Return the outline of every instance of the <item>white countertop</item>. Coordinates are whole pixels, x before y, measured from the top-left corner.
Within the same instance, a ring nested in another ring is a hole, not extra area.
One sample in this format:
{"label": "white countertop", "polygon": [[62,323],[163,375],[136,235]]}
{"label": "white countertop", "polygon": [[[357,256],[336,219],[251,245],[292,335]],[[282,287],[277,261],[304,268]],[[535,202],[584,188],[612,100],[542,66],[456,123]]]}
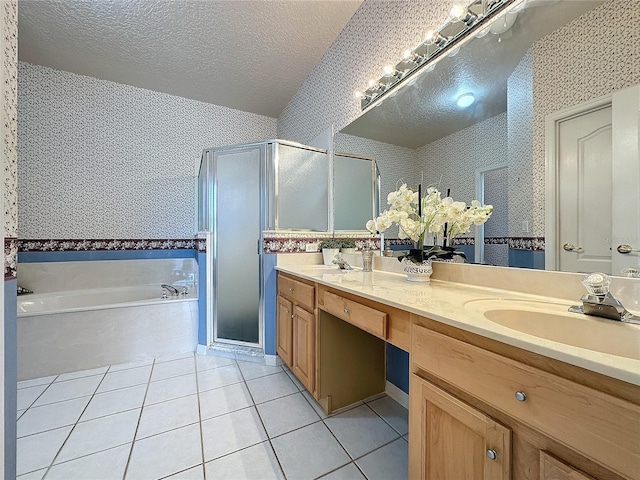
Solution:
{"label": "white countertop", "polygon": [[[366,273],[359,269],[341,271],[334,267],[318,265],[278,265],[276,269],[305,279],[413,313],[495,340],[640,386],[640,360],[600,352],[553,341],[518,331],[487,320],[478,306],[484,301],[503,302],[508,307],[510,302],[525,301],[530,310],[563,315],[576,315],[580,321],[584,320],[584,329],[596,322],[616,322],[567,312],[568,307],[577,303],[564,300],[492,288],[487,288],[437,280],[426,283],[415,283],[407,281],[405,275],[374,270]],[[626,329],[624,334],[638,339],[638,348],[640,352],[640,326],[617,322],[611,327]]]}

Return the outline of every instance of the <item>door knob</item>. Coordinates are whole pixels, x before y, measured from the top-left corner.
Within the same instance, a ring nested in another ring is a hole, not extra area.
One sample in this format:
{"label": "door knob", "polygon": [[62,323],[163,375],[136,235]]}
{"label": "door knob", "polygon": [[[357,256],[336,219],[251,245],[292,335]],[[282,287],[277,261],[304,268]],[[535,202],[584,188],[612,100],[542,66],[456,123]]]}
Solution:
{"label": "door knob", "polygon": [[575,244],[570,243],[566,243],[563,245],[563,249],[568,252],[572,252],[573,251],[578,252],[582,252],[583,251],[582,247],[574,245]]}
{"label": "door knob", "polygon": [[633,249],[630,245],[626,244],[622,244],[617,246],[617,251],[622,254],[626,254],[634,252],[640,252],[640,249]]}

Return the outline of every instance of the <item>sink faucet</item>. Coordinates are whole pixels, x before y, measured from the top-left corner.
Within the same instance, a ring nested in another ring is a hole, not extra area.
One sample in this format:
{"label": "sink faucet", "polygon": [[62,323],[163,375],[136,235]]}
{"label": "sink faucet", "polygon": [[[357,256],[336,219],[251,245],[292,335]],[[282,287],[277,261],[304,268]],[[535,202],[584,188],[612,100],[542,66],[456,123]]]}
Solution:
{"label": "sink faucet", "polygon": [[336,254],[332,262],[338,265],[338,267],[342,270],[352,270],[352,268],[348,263],[342,256],[339,252],[338,254]]}
{"label": "sink faucet", "polygon": [[609,290],[610,280],[608,276],[602,273],[592,273],[584,278],[582,282],[589,292],[581,297],[582,306],[573,306],[569,308],[569,312],[580,313],[640,325],[640,317],[626,310],[622,303],[611,294]]}

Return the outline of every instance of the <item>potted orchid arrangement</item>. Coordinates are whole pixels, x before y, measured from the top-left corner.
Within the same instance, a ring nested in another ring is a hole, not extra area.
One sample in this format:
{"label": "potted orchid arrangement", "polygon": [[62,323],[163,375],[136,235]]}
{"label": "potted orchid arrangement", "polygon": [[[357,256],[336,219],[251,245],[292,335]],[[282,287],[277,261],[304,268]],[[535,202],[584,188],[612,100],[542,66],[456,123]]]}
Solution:
{"label": "potted orchid arrangement", "polygon": [[[493,210],[491,205],[483,205],[477,200],[473,200],[469,206],[465,202],[455,201],[449,196],[442,198],[441,192],[436,188],[432,187],[426,188],[426,193],[423,197],[421,185],[416,192],[403,183],[399,189],[389,194],[387,200],[390,207],[379,216],[367,222],[366,227],[371,233],[382,233],[393,225],[399,225],[399,239],[411,239],[414,244],[414,248],[410,250],[408,255],[399,258],[400,261],[409,261],[414,264],[430,263],[431,259],[440,259],[447,260],[452,259],[454,255],[464,255],[456,253],[454,248],[450,247],[454,238],[460,235],[469,233],[473,225],[483,225],[489,218]],[[434,246],[428,250],[424,250],[425,238],[439,237],[443,239],[443,246]]]}

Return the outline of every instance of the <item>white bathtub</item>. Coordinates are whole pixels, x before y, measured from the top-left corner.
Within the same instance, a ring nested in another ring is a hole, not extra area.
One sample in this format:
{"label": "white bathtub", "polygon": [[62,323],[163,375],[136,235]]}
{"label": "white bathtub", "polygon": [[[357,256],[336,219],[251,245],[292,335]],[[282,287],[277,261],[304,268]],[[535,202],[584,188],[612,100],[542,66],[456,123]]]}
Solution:
{"label": "white bathtub", "polygon": [[160,285],[143,285],[145,286],[105,288],[23,295],[18,297],[18,317],[54,313],[65,313],[81,311],[96,310],[107,308],[116,308],[182,301],[190,301],[198,297],[191,291],[187,296],[171,297],[162,300],[162,289]]}
{"label": "white bathtub", "polygon": [[130,287],[93,289],[25,295],[18,297],[18,379],[22,380],[163,356],[184,351],[194,351],[197,343],[197,330],[198,316],[196,291],[190,289],[188,296],[161,298],[162,290],[158,284]]}

